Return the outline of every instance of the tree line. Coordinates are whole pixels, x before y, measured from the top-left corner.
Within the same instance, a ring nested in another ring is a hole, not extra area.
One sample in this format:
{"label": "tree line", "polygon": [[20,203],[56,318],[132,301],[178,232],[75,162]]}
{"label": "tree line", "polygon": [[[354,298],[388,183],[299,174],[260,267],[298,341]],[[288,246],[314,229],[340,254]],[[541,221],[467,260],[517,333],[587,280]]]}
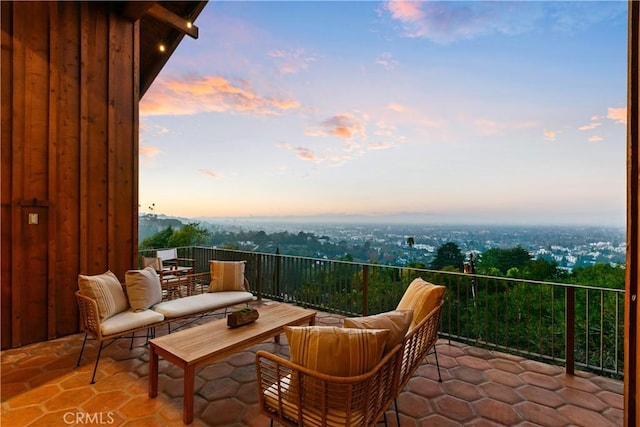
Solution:
{"label": "tree line", "polygon": [[[146,249],[204,245],[229,249],[268,252],[275,252],[277,248],[286,247],[289,255],[325,258],[346,261],[360,261],[372,263],[380,263],[385,261],[378,248],[373,248],[370,241],[358,246],[342,241],[334,243],[326,236],[317,236],[312,233],[301,232],[297,233],[281,232],[268,234],[263,231],[220,232],[208,230],[197,222],[192,222],[179,227],[168,226],[140,242],[140,249]],[[591,266],[577,268],[570,271],[560,268],[556,262],[542,258],[534,259],[528,251],[520,246],[512,248],[491,248],[477,254],[471,259],[467,258],[455,242],[446,242],[437,249],[435,255],[429,264],[418,261],[410,262],[406,267],[446,271],[463,272],[465,262],[473,273],[481,275],[551,282],[567,283],[623,289],[625,280],[625,267],[602,263],[597,263]],[[413,239],[407,238],[408,247],[413,247]]]}

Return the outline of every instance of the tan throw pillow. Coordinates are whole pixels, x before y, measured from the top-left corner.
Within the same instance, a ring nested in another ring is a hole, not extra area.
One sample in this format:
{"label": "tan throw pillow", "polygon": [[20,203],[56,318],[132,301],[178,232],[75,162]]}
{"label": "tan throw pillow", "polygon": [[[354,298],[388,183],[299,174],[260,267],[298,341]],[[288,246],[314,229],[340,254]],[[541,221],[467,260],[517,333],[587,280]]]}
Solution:
{"label": "tan throw pillow", "polygon": [[407,288],[401,300],[396,308],[398,310],[413,310],[413,318],[410,328],[411,330],[424,319],[440,302],[447,287],[437,285],[427,282],[421,278],[415,278]]}
{"label": "tan throw pillow", "polygon": [[108,271],[103,274],[91,276],[83,275],[78,275],[78,285],[81,293],[95,300],[97,304],[100,319],[104,320],[129,308],[127,299],[118,278],[110,271]]}
{"label": "tan throw pillow", "polygon": [[245,261],[225,261],[209,260],[210,267],[211,281],[210,280],[209,292],[230,291],[246,291],[244,284]]}
{"label": "tan throw pillow", "polygon": [[137,311],[142,311],[162,301],[162,289],[159,277],[154,268],[150,266],[142,270],[130,270],[125,273],[125,280],[127,291],[127,295],[131,308]]}
{"label": "tan throw pillow", "polygon": [[397,310],[364,317],[354,318],[345,318],[342,325],[346,328],[375,329],[388,329],[390,332],[386,344],[384,352],[386,353],[402,341],[410,326],[413,318],[413,310],[406,310],[402,311]]}
{"label": "tan throw pillow", "polygon": [[284,328],[289,344],[291,361],[308,368],[325,374],[344,377],[349,376],[360,375],[372,369],[381,360],[389,332],[388,330],[343,328],[331,326],[315,326],[299,327],[292,326]]}

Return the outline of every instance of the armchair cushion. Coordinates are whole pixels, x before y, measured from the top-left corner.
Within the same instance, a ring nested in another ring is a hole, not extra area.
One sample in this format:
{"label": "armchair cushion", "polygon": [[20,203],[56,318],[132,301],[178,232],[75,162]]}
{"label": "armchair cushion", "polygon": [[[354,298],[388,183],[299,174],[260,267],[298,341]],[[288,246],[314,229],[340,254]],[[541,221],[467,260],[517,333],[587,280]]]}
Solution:
{"label": "armchair cushion", "polygon": [[388,329],[390,332],[386,343],[384,352],[386,353],[402,341],[406,334],[411,324],[413,317],[413,310],[396,310],[369,316],[354,318],[345,318],[342,325],[346,328],[377,329]]}
{"label": "armchair cushion", "polygon": [[210,267],[211,281],[210,280],[209,292],[232,291],[245,291],[249,290],[245,286],[245,278],[244,274],[246,261],[227,261],[209,260]]}
{"label": "armchair cushion", "polygon": [[440,302],[444,294],[446,287],[427,282],[421,278],[415,278],[407,288],[396,309],[397,310],[413,310],[413,319],[411,323],[410,329],[412,329],[424,319]]}
{"label": "armchair cushion", "polygon": [[97,304],[100,320],[104,320],[118,313],[128,310],[128,302],[121,285],[118,279],[110,270],[102,274],[90,276],[80,274],[78,277],[78,285],[81,293],[95,300]]}
{"label": "armchair cushion", "polygon": [[284,328],[289,344],[291,361],[305,367],[325,374],[344,377],[360,375],[372,369],[381,360],[389,332],[387,329],[366,329],[344,328],[328,326],[288,326]]}
{"label": "armchair cushion", "polygon": [[142,311],[162,301],[162,288],[158,275],[153,267],[149,266],[142,270],[130,270],[125,273],[125,279],[127,294],[131,308],[135,311]]}

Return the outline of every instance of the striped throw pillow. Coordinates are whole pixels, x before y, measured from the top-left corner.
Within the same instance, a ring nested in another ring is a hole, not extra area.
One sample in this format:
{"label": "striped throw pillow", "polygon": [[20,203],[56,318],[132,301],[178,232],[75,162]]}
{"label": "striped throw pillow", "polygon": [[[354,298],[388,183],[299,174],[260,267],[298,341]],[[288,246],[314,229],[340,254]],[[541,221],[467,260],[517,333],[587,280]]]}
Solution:
{"label": "striped throw pillow", "polygon": [[78,275],[78,285],[81,293],[95,300],[97,304],[99,314],[102,321],[116,314],[127,310],[129,306],[121,284],[116,276],[110,270],[103,274],[90,276],[86,275]]}
{"label": "striped throw pillow", "polygon": [[389,331],[385,329],[358,329],[327,326],[290,326],[284,328],[289,344],[291,361],[308,368],[329,375],[346,377],[363,374],[375,367],[382,357]]}
{"label": "striped throw pillow", "polygon": [[438,305],[443,297],[446,287],[437,285],[427,282],[421,278],[415,278],[407,288],[396,309],[397,310],[413,310],[413,318],[410,329],[415,327]]}
{"label": "striped throw pillow", "polygon": [[244,274],[246,261],[224,261],[210,260],[210,281],[209,292],[232,291],[248,291],[245,287],[245,278]]}

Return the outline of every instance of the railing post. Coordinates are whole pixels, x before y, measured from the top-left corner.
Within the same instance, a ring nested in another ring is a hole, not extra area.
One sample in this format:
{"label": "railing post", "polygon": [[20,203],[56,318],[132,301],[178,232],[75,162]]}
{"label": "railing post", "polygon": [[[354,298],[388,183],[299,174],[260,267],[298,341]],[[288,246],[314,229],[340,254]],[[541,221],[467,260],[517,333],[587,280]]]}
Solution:
{"label": "railing post", "polygon": [[367,317],[368,313],[368,264],[367,266],[366,264],[362,266],[363,280],[363,296],[362,315]]}
{"label": "railing post", "polygon": [[262,256],[258,255],[256,257],[256,283],[257,297],[259,301],[262,299],[261,293],[263,292],[261,291],[262,285]]}
{"label": "railing post", "polygon": [[566,373],[569,375],[574,375],[575,367],[575,288],[570,286],[566,287],[566,302],[565,325],[565,345]]}
{"label": "railing post", "polygon": [[274,281],[275,290],[274,294],[278,297],[281,297],[280,292],[280,264],[281,260],[279,248],[278,246],[276,249],[274,276],[275,274]]}

